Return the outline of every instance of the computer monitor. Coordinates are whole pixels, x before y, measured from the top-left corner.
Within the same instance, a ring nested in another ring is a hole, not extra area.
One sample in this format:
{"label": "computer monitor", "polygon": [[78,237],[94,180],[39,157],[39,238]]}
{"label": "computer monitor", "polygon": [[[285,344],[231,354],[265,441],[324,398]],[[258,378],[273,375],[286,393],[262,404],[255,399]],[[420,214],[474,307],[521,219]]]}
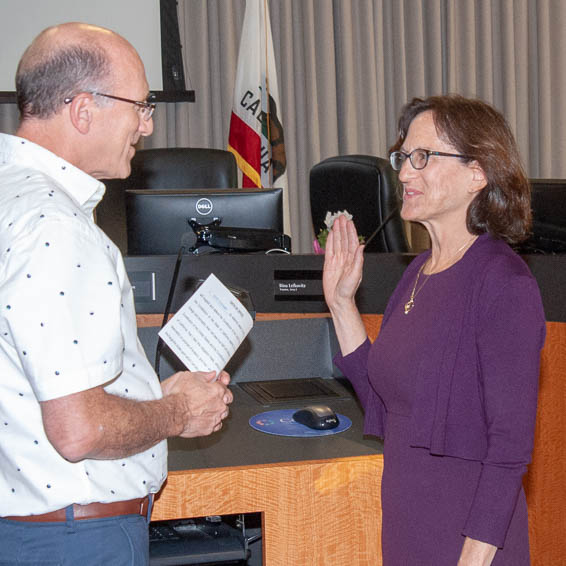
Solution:
{"label": "computer monitor", "polygon": [[192,218],[200,225],[209,224],[218,219],[222,227],[257,229],[267,229],[283,233],[283,215],[282,192],[280,188],[267,189],[161,189],[125,190],[128,255],[144,255],[177,254],[183,243],[187,249],[196,243],[196,234],[188,223]]}
{"label": "computer monitor", "polygon": [[531,198],[533,219],[531,235],[528,239],[518,247],[518,253],[559,254],[566,253],[566,179],[530,179],[532,193]]}

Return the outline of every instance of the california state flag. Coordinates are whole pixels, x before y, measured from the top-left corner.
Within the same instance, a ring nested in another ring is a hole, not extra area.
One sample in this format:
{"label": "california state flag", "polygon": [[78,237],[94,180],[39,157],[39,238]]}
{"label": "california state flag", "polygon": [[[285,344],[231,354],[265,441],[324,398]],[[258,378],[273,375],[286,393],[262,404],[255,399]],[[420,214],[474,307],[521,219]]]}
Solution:
{"label": "california state flag", "polygon": [[[242,187],[286,187],[286,162],[283,130],[280,114],[281,109],[267,0],[246,0],[246,8],[240,44],[228,143],[228,149],[233,153],[242,172]],[[289,198],[284,192],[284,202]]]}

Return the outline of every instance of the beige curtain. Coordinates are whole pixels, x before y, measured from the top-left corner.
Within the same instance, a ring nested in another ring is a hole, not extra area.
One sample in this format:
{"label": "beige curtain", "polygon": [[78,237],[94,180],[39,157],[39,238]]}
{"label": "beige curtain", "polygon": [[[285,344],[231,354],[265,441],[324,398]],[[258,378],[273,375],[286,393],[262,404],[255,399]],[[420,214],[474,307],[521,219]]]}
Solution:
{"label": "beige curtain", "polygon": [[[333,155],[358,153],[385,156],[396,135],[396,118],[402,105],[413,97],[452,92],[479,97],[495,105],[506,116],[516,134],[529,176],[566,178],[566,33],[566,3],[562,0],[269,0],[286,142],[289,186],[289,216],[294,252],[310,253],[312,240],[308,185],[309,169],[320,160]],[[179,0],[179,20],[188,88],[196,90],[196,103],[160,104],[155,116],[155,134],[145,142],[145,147],[188,146],[226,148],[240,33],[246,0]],[[0,110],[0,130],[11,131],[15,123],[15,111],[5,105]]]}
{"label": "beige curtain", "polygon": [[[413,97],[452,92],[479,97],[495,105],[506,116],[516,135],[530,177],[566,177],[565,151],[566,144],[566,74],[563,69],[566,58],[566,1],[552,0],[269,0],[287,149],[289,188],[289,216],[295,252],[310,252],[312,239],[308,184],[309,169],[320,160],[333,155],[358,153],[385,156],[396,135],[396,118],[402,105]],[[186,74],[196,92],[197,103],[169,105],[160,109],[158,126],[151,144],[226,148],[240,31],[245,8],[245,0],[179,0],[179,13]],[[413,235],[416,248],[422,245],[418,231]]]}

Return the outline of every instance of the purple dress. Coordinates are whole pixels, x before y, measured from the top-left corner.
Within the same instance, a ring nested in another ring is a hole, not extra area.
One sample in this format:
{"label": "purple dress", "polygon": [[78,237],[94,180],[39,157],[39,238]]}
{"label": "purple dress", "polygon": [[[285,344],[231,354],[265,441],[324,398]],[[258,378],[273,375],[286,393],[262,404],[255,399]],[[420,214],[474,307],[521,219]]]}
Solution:
{"label": "purple dress", "polygon": [[428,252],[413,261],[388,304],[378,339],[370,346],[368,341],[347,357],[337,356],[336,363],[353,383],[366,413],[366,432],[384,436],[384,470],[382,482],[383,527],[382,532],[383,565],[388,566],[456,566],[466,535],[499,546],[493,565],[525,566],[529,564],[527,507],[521,481],[530,457],[534,427],[539,354],[544,338],[544,316],[537,286],[522,260],[503,243],[481,236],[459,262],[443,272],[427,277],[421,274],[414,307],[406,316],[403,307],[410,295],[418,269],[427,258]]}

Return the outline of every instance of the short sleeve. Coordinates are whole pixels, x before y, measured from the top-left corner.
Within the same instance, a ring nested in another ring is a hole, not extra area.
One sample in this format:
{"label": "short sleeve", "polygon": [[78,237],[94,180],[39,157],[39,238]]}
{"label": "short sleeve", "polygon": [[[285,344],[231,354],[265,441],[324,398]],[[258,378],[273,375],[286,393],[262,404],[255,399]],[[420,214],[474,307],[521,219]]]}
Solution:
{"label": "short sleeve", "polygon": [[121,305],[121,291],[113,259],[106,243],[96,230],[77,219],[64,218],[60,220],[47,220],[32,233],[15,242],[6,263],[2,295],[4,315],[8,330],[8,337],[38,399],[43,401],[71,394],[107,383],[121,372],[123,343],[120,327]]}

